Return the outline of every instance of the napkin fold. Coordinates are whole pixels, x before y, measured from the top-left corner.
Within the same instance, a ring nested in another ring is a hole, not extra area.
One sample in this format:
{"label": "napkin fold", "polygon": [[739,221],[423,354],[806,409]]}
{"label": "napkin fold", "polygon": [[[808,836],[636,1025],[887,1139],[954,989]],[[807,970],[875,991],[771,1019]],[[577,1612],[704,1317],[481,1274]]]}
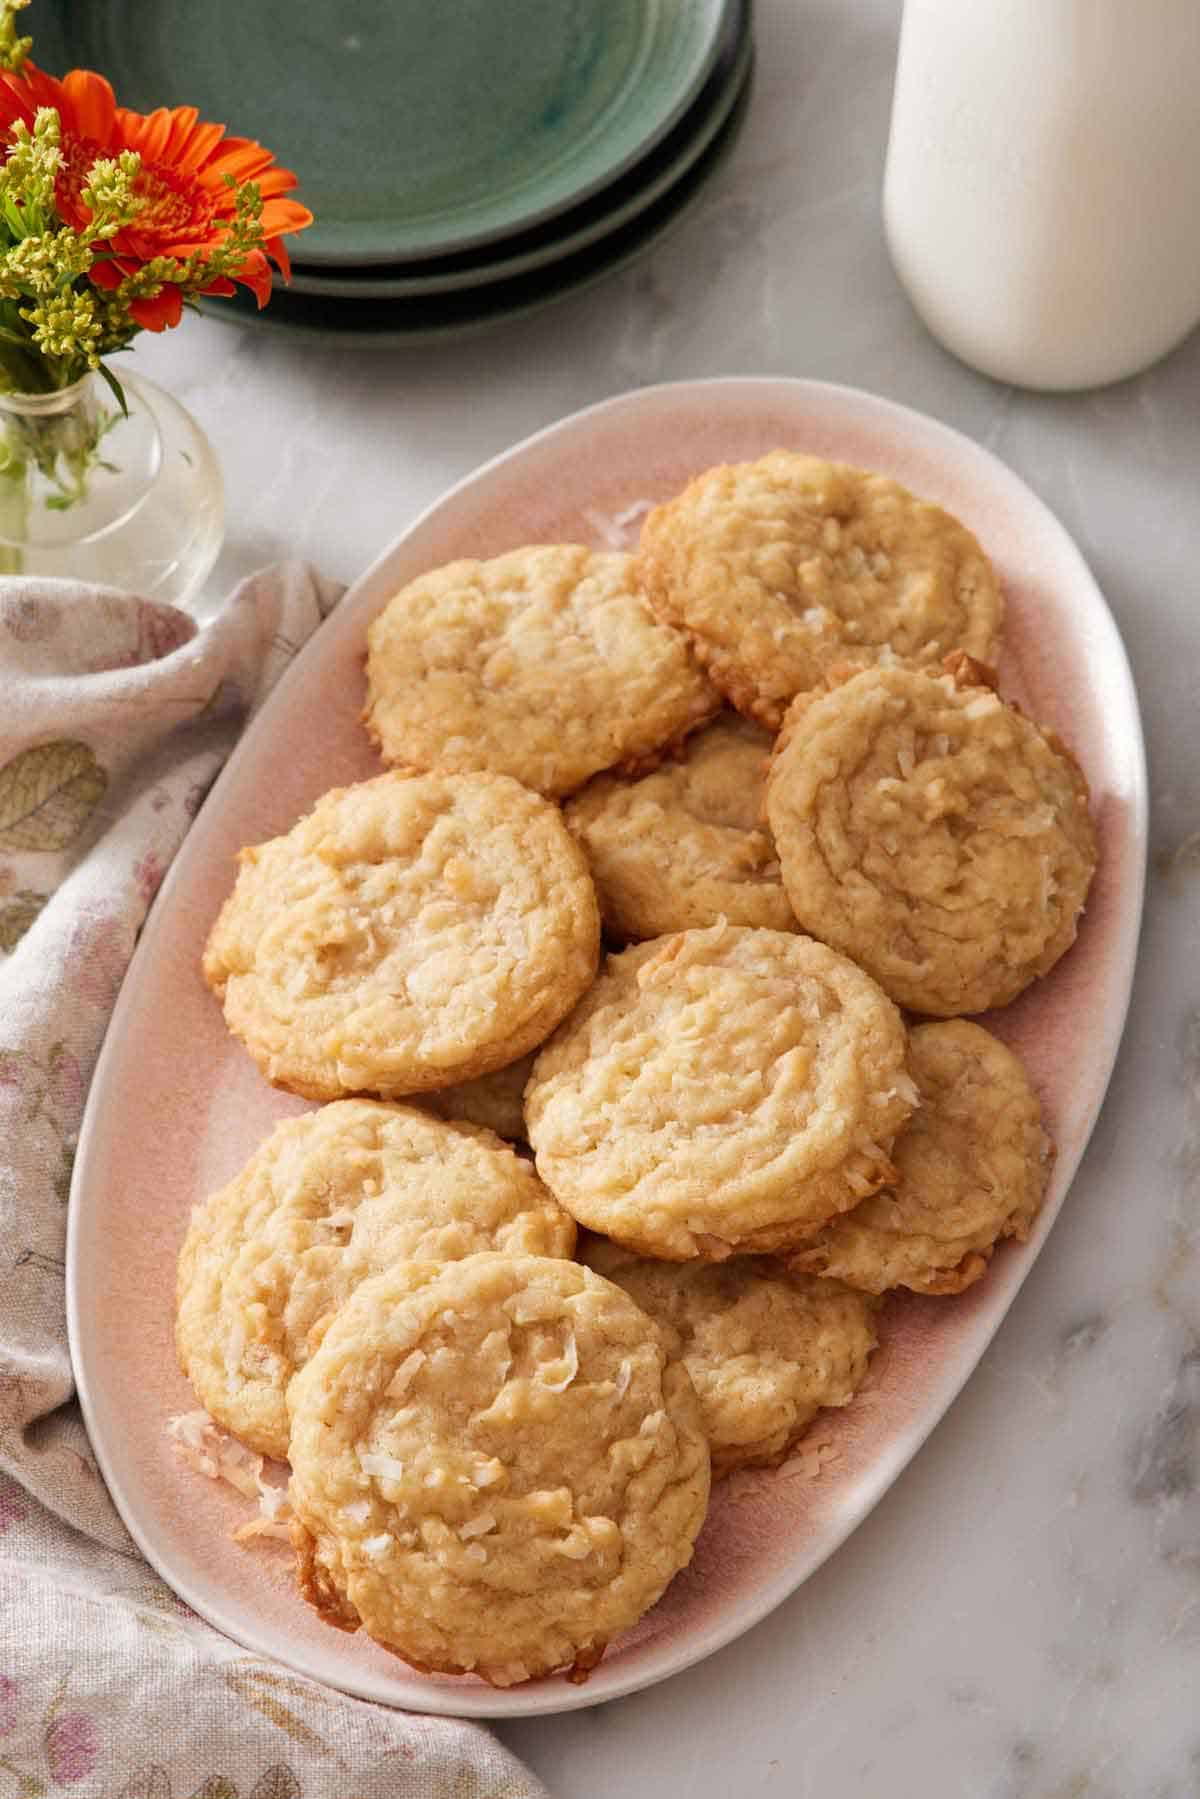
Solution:
{"label": "napkin fold", "polygon": [[206,1625],[153,1574],[126,1534],[96,1466],[74,1399],[64,1308],[64,1245],[71,1170],[87,1089],[120,983],[157,887],[236,738],[292,657],[337,601],[341,590],[305,564],[281,564],[244,582],[203,630],[180,611],[124,594],[68,581],[0,579],[0,1792],[38,1799],[65,1792],[92,1799],[546,1799],[544,1790],[481,1726],[410,1715],[349,1698],[242,1650]]}

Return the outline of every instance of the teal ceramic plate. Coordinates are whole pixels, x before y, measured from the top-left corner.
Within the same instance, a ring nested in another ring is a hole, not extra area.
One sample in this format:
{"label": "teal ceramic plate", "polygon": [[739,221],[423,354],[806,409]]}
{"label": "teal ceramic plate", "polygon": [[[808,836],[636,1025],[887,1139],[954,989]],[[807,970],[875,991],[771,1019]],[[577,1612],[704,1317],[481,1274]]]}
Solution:
{"label": "teal ceramic plate", "polygon": [[421,297],[478,287],[544,267],[605,237],[637,217],[677,183],[712,143],[737,101],[751,60],[750,0],[735,0],[728,13],[718,62],[700,94],[663,142],[626,174],[593,197],[547,223],[486,246],[452,256],[364,268],[311,269],[301,262],[294,262],[290,287],[295,293],[350,299]]}
{"label": "teal ceramic plate", "polygon": [[556,215],[611,182],[664,138],[697,95],[715,63],[728,0],[352,0],[44,0],[35,24],[35,58],[50,70],[76,64],[97,68],[111,79],[121,102],[141,110],[186,103],[269,146],[301,179],[301,196],[317,217],[303,242],[309,265],[349,265],[435,255],[486,243]]}
{"label": "teal ceramic plate", "polygon": [[734,107],[714,141],[676,185],[636,219],[591,246],[543,269],[481,287],[418,299],[337,299],[289,292],[277,293],[265,310],[259,313],[251,296],[240,293],[232,300],[210,299],[199,303],[208,315],[288,337],[355,349],[389,349],[427,346],[478,333],[499,322],[518,318],[576,293],[643,254],[689,211],[735,142],[748,109],[753,77],[751,64]]}

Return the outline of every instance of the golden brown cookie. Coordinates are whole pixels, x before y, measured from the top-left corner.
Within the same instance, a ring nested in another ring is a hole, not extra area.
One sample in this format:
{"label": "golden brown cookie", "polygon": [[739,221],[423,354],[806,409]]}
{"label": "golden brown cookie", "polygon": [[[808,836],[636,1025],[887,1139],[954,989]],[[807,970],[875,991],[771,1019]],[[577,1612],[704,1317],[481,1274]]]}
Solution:
{"label": "golden brown cookie", "polygon": [[570,544],[523,547],[485,562],[460,561],[422,575],[393,597],[368,631],[366,727],[388,763],[456,771],[487,769],[511,775],[548,797],[569,793],[599,770],[643,762],[718,710],[719,700],[679,633],[657,621],[635,586],[630,556]]}
{"label": "golden brown cookie", "polygon": [[777,856],[763,817],[766,768],[773,740],[755,724],[729,711],[690,738],[676,756],[637,780],[600,775],[569,802],[563,816],[584,850],[595,881],[605,930],[619,941],[638,941],[679,930],[709,926],[724,916],[729,923],[792,931],[797,926],[782,885]]}
{"label": "golden brown cookie", "polygon": [[419,1669],[474,1673],[502,1687],[560,1669],[582,1678],[614,1636],[634,1623],[687,1562],[705,1516],[710,1460],[692,1382],[655,1327],[621,1289],[571,1262],[483,1253],[452,1264],[400,1264],[358,1288],[293,1386],[292,1495],[304,1592],[332,1623],[367,1633]]}
{"label": "golden brown cookie", "polygon": [[569,1258],[574,1247],[575,1224],[553,1199],[528,1164],[489,1131],[440,1121],[414,1108],[358,1099],[341,1101],[281,1123],[232,1182],[195,1209],[178,1263],[176,1338],[180,1361],[204,1407],[217,1422],[262,1454],[286,1458],[289,1428],[286,1398],[292,1375],[308,1359],[318,1329],[362,1280],[401,1259],[449,1261],[482,1250]]}
{"label": "golden brown cookie", "polygon": [[910,1036],[909,1068],[920,1094],[920,1105],[893,1145],[896,1181],[829,1224],[788,1256],[789,1268],[835,1277],[874,1294],[900,1285],[922,1293],[957,1294],[983,1276],[997,1240],[1010,1236],[1024,1241],[1042,1201],[1053,1158],[1053,1148],[1042,1127],[1040,1104],[1017,1057],[993,1035],[971,1022],[956,1020],[917,1027]]}
{"label": "golden brown cookie", "polygon": [[598,957],[599,925],[594,890],[586,865],[557,808],[504,775],[390,775],[327,793],[288,834],[241,852],[238,880],[209,937],[203,973],[224,1005],[226,1021],[271,1081],[317,1100],[363,1091],[391,1098],[442,1088],[507,1065],[543,1041],[591,982]]}
{"label": "golden brown cookie", "polygon": [[465,1121],[489,1129],[508,1141],[523,1143],[527,1140],[523,1112],[524,1090],[537,1052],[530,1053],[504,1068],[432,1094],[422,1095],[422,1102],[443,1118]]}
{"label": "golden brown cookie", "polygon": [[936,1017],[975,1013],[1005,1004],[1056,963],[1073,941],[1096,862],[1096,841],[1082,771],[1060,743],[1000,699],[977,664],[951,658],[952,673],[880,668],[856,674],[823,694],[799,697],[785,725],[768,778],[768,813],[789,897],[802,926],[859,962],[901,1006]]}
{"label": "golden brown cookie", "polygon": [[994,572],[975,538],[957,519],[881,475],[782,449],[753,462],[709,469],[679,495],[650,514],[643,529],[636,569],[648,599],[661,619],[687,630],[713,682],[736,707],[775,731],[792,696],[813,688],[835,664],[867,665],[883,658],[935,664],[957,647],[985,660],[994,655],[1004,608]]}
{"label": "golden brown cookie", "polygon": [[873,1302],[840,1281],[785,1275],[776,1259],[740,1255],[718,1265],[697,1262],[681,1264],[636,1257],[590,1232],[580,1246],[580,1260],[623,1288],[664,1331],[669,1348],[686,1366],[697,1392],[716,1476],[744,1466],[771,1465],[783,1460],[822,1408],[847,1405],[862,1384],[876,1342]]}
{"label": "golden brown cookie", "polygon": [[719,1260],[738,1249],[760,1251],[789,1246],[884,1183],[892,1176],[887,1146],[909,1113],[915,1093],[904,1069],[906,1037],[898,1012],[872,980],[851,963],[806,936],[722,925],[654,940],[612,956],[578,1009],[538,1056],[526,1093],[525,1117],[539,1172],[563,1205],[588,1227],[653,1257]]}

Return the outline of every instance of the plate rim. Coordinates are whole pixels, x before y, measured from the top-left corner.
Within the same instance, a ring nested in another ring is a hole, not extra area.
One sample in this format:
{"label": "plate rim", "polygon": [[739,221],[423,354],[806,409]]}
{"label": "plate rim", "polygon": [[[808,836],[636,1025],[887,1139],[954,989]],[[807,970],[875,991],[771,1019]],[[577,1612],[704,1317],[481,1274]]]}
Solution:
{"label": "plate rim", "polygon": [[[1120,911],[1112,963],[1120,968],[1120,1011],[1069,1174],[1053,1207],[1044,1208],[1025,1247],[1020,1275],[999,1315],[985,1318],[930,1398],[922,1418],[862,1479],[853,1499],[813,1550],[755,1589],[746,1605],[668,1652],[666,1667],[616,1674],[603,1691],[548,1680],[498,1691],[463,1683],[461,1691],[432,1686],[408,1699],[381,1695],[371,1678],[350,1670],[335,1682],[301,1650],[291,1655],[263,1642],[188,1580],[166,1573],[126,1492],[98,1425],[98,1404],[83,1344],[85,1332],[81,1293],[82,1217],[91,1161],[99,1152],[107,1085],[120,1055],[137,992],[188,866],[189,831],[172,862],[125,974],[94,1071],[78,1141],[67,1218],[65,1298],[71,1365],[87,1435],[114,1506],[138,1549],[161,1579],[201,1617],[234,1641],[327,1686],[376,1703],[446,1716],[501,1719],[565,1713],[620,1698],[682,1672],[746,1634],[808,1580],[853,1534],[945,1417],[1007,1317],[1066,1201],[1104,1102],[1124,1035],[1135,975],[1147,876],[1149,790],[1144,728],[1130,661],[1114,616],[1078,545],[1057,516],[1024,479],[985,446],[925,412],[848,385],[795,377],[729,375],[663,383],[622,392],[563,416],[473,468],[418,513],[347,588],[337,611],[364,607],[407,542],[457,496],[530,450],[595,418],[672,396],[702,398],[706,392],[742,388],[748,405],[784,391],[811,402],[874,415],[977,463],[1039,514],[1090,593],[1092,623],[1101,631],[1133,723],[1132,741],[1125,743],[1130,781],[1125,838],[1132,850],[1133,892]],[[291,662],[236,743],[205,800],[205,811],[219,802],[270,727],[273,714],[322,650],[320,626]]]}
{"label": "plate rim", "polygon": [[[332,302],[380,299],[436,298],[543,271],[551,273],[556,262],[602,243],[606,237],[630,225],[680,183],[713,144],[737,104],[754,58],[754,36],[750,23],[750,0],[730,0],[730,12],[738,21],[724,78],[686,140],[663,168],[655,170],[634,192],[600,216],[541,245],[445,274],[399,274],[392,277],[378,272],[390,266],[403,269],[408,262],[350,265],[331,270],[293,258],[291,281],[274,283],[280,291]],[[596,204],[605,196],[603,188],[585,204]],[[493,248],[502,250],[506,239],[499,239]]]}
{"label": "plate rim", "polygon": [[[513,232],[547,224],[566,210],[598,194],[604,186],[628,173],[642,156],[649,155],[677,123],[697,97],[718,59],[723,29],[733,0],[699,0],[710,12],[705,48],[670,108],[660,117],[655,126],[601,173],[549,203],[490,227],[429,240],[425,246],[411,242],[403,249],[386,252],[389,260],[434,256],[481,248]],[[318,254],[307,257],[314,267],[341,268],[366,266],[380,258],[379,247],[368,250],[321,250],[318,242]]]}

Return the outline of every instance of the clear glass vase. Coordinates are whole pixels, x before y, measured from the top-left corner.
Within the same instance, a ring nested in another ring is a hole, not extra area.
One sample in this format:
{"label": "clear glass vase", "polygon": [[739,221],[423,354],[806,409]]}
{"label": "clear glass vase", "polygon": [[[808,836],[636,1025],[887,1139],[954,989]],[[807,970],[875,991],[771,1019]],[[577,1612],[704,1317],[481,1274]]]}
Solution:
{"label": "clear glass vase", "polygon": [[0,573],[43,574],[101,583],[191,610],[220,550],[224,525],[223,483],[212,447],[192,416],[166,392],[146,379],[123,377],[128,417],[100,377],[90,374],[66,389],[45,393],[0,393]]}

